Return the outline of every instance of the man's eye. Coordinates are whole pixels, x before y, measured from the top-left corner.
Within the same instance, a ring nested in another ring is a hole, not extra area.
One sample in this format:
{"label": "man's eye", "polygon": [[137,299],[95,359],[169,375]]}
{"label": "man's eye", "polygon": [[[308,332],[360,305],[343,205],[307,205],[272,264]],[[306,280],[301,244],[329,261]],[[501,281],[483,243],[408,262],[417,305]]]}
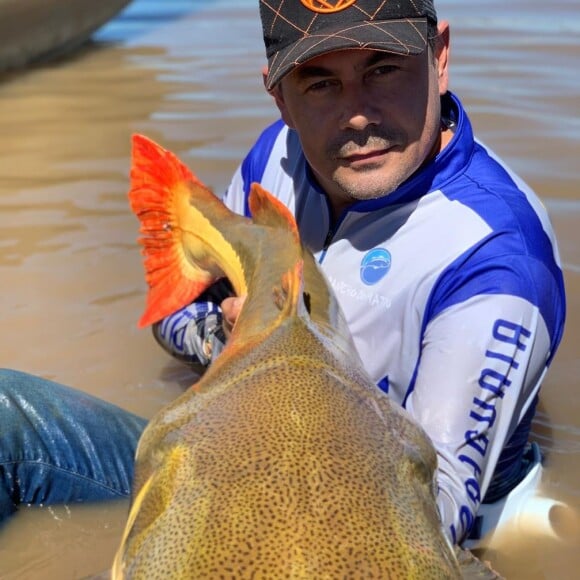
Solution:
{"label": "man's eye", "polygon": [[336,82],[329,79],[325,79],[323,80],[317,81],[310,84],[306,87],[307,92],[318,92],[323,91],[332,87],[335,86]]}
{"label": "man's eye", "polygon": [[371,75],[379,76],[384,75],[390,74],[398,70],[398,67],[397,67],[393,65],[380,65],[382,66],[378,66],[371,71]]}

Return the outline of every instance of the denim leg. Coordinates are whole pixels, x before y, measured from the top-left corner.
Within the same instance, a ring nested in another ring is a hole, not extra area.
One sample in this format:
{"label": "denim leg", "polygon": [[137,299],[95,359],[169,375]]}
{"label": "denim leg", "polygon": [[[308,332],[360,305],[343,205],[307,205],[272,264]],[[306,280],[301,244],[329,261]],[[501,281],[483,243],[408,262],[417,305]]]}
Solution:
{"label": "denim leg", "polygon": [[0,520],[14,511],[18,503],[47,504],[102,500],[123,497],[129,495],[133,476],[133,465],[136,446],[147,420],[90,395],[41,378],[17,371],[0,369]]}

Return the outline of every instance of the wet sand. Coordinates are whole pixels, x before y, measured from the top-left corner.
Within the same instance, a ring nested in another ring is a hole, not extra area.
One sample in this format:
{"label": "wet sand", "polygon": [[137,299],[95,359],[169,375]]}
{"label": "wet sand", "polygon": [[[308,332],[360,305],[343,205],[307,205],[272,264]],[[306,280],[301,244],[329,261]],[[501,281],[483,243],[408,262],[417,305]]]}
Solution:
{"label": "wet sand", "polygon": [[[174,151],[218,192],[223,190],[236,166],[263,126],[278,116],[261,86],[260,69],[264,62],[254,0],[198,2],[194,11],[186,2],[135,0],[129,11],[101,31],[96,44],[66,60],[0,81],[0,263],[2,332],[0,336],[0,366],[32,372],[84,390],[148,417],[195,380],[189,371],[160,351],[148,331],[135,327],[144,303],[145,287],[137,239],[137,224],[127,205],[130,134],[141,131]],[[556,227],[567,284],[569,312],[565,338],[542,390],[541,408],[534,423],[534,435],[546,453],[545,492],[580,508],[580,396],[579,392],[580,284],[580,81],[575,72],[580,54],[578,8],[571,2],[557,1],[546,11],[530,0],[511,7],[493,0],[483,9],[455,0],[438,2],[439,13],[452,23],[452,89],[465,100],[480,138],[493,147],[541,194]],[[111,505],[23,509],[0,532],[0,579],[73,579],[108,568],[126,519],[126,501]],[[579,550],[546,540],[517,542],[513,537],[501,551],[487,554],[510,579],[575,578],[580,562]]]}

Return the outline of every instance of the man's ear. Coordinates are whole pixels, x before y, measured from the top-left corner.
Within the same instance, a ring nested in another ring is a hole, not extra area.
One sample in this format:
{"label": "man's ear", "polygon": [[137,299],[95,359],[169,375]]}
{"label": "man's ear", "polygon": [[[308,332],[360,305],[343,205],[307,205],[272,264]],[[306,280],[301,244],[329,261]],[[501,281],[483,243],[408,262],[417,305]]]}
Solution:
{"label": "man's ear", "polygon": [[438,34],[435,45],[435,56],[437,68],[437,74],[440,96],[446,93],[448,89],[449,79],[449,62],[450,40],[450,29],[448,21],[443,20],[438,23]]}
{"label": "man's ear", "polygon": [[268,71],[268,66],[266,65],[264,65],[261,70],[263,83],[265,88],[266,88],[267,79]]}
{"label": "man's ear", "polygon": [[[270,90],[266,89],[269,94],[273,97],[276,104],[280,112],[282,118],[285,123],[291,128],[293,128],[293,124],[284,98],[282,87],[282,82],[280,81]],[[262,75],[264,86],[266,87],[267,76],[268,70],[265,65],[262,69]]]}

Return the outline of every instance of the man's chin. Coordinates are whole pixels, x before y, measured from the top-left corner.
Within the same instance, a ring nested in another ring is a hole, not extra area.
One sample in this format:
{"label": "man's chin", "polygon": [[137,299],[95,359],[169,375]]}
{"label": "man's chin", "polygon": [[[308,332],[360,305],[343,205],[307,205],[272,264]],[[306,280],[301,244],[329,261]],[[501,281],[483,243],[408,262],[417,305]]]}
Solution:
{"label": "man's chin", "polygon": [[386,179],[384,174],[367,169],[369,170],[352,172],[347,176],[344,175],[336,176],[335,183],[348,197],[354,200],[369,200],[383,197],[391,193],[398,186],[398,182],[393,185],[393,180]]}

